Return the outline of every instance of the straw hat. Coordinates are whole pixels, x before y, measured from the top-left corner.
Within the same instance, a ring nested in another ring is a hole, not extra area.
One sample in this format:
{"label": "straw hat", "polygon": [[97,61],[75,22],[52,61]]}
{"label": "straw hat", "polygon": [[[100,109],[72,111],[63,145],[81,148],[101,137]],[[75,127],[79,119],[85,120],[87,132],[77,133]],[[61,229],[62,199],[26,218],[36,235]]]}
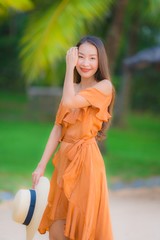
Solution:
{"label": "straw hat", "polygon": [[45,177],[40,177],[39,182],[36,186],[36,188],[31,190],[23,189],[19,190],[16,194],[14,199],[13,206],[12,216],[13,220],[19,223],[26,225],[26,240],[32,240],[38,228],[43,214],[47,204],[48,195],[50,186],[49,180]]}

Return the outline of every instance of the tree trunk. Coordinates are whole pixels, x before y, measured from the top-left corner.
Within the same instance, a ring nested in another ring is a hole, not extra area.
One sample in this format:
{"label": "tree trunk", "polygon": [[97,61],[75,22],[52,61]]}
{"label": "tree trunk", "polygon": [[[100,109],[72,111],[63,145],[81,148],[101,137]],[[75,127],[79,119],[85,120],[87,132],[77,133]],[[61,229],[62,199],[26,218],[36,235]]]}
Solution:
{"label": "tree trunk", "polygon": [[121,84],[121,88],[119,93],[116,99],[116,105],[114,117],[114,124],[117,126],[123,127],[127,125],[126,118],[128,111],[130,107],[130,103],[132,82],[131,74],[130,70],[124,68],[123,73]]}
{"label": "tree trunk", "polygon": [[129,44],[128,52],[128,56],[132,56],[132,55],[136,54],[137,50],[138,42],[138,34],[140,26],[139,18],[137,17],[138,13],[138,11],[136,14],[136,11],[132,19],[133,20],[131,21],[135,23],[133,24],[130,32],[129,31],[129,36],[128,40]]}
{"label": "tree trunk", "polygon": [[107,37],[106,46],[109,61],[109,65],[111,72],[114,72],[115,65],[117,56],[118,55],[119,45],[121,38],[123,30],[123,25],[125,13],[125,10],[128,3],[128,0],[119,0],[116,5],[115,8],[114,18],[110,28],[110,31]]}
{"label": "tree trunk", "polygon": [[[123,74],[121,82],[120,91],[119,91],[117,96],[116,97],[115,105],[114,124],[120,126],[125,126],[126,122],[126,117],[128,112],[130,108],[131,99],[132,79],[132,72],[124,67],[123,70]],[[129,35],[128,41],[129,43],[128,54],[126,55],[130,56],[134,55],[136,53],[138,41],[139,21],[139,17],[138,19],[136,11],[134,15],[132,18],[132,22],[134,22],[134,25],[133,25],[131,30],[128,35]]]}

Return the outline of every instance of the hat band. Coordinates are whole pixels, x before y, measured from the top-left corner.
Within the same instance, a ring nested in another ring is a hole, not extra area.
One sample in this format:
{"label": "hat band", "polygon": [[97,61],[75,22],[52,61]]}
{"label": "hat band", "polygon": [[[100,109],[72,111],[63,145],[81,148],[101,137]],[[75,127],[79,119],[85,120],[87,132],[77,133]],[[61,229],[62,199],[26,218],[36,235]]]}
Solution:
{"label": "hat band", "polygon": [[31,199],[30,197],[31,201],[30,199],[30,204],[28,212],[25,220],[23,224],[25,225],[29,225],[30,222],[32,218],[34,212],[36,200],[36,194],[35,190],[31,190],[30,188],[29,192],[30,190]]}

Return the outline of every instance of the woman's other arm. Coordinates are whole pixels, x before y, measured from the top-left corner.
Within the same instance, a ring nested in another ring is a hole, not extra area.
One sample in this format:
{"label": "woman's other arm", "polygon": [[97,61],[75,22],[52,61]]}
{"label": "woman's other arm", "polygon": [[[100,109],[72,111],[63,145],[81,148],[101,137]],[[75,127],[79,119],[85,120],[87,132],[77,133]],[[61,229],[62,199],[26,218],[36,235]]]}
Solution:
{"label": "woman's other arm", "polygon": [[61,136],[61,126],[59,125],[54,125],[54,127],[52,129],[46,145],[41,159],[39,163],[36,168],[32,174],[32,177],[33,189],[37,183],[38,183],[39,179],[44,173],[46,166],[52,155],[56,149],[59,143],[59,140]]}

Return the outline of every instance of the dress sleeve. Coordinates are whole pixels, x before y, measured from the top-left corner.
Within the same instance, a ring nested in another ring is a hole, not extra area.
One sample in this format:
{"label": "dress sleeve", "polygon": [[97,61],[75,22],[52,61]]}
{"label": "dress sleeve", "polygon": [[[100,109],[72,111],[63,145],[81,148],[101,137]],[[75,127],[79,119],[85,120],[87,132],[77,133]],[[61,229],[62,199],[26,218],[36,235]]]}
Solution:
{"label": "dress sleeve", "polygon": [[95,88],[88,88],[88,89],[81,91],[77,94],[83,97],[89,102],[91,106],[97,108],[97,112],[96,116],[101,120],[107,122],[110,117],[111,119],[111,116],[108,111],[108,106],[110,105],[112,98],[112,94],[108,95],[106,95],[99,90]]}
{"label": "dress sleeve", "polygon": [[62,101],[61,101],[58,108],[55,120],[55,124],[57,125],[61,125],[62,123],[62,121],[66,115],[69,111],[62,103]]}

